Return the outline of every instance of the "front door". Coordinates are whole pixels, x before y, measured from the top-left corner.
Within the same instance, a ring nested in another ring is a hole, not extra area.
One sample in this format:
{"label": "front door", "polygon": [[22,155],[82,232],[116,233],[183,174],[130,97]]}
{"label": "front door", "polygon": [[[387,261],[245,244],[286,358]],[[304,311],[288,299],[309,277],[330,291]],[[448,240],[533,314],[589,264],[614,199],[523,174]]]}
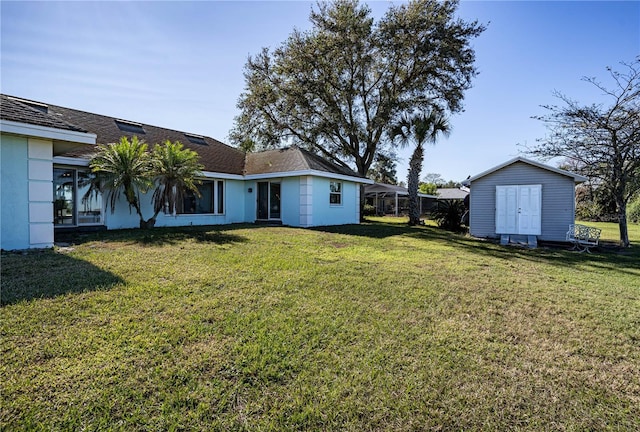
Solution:
{"label": "front door", "polygon": [[281,187],[280,183],[264,182],[258,182],[257,205],[257,219],[261,220],[276,219],[281,219],[281,201],[280,197]]}

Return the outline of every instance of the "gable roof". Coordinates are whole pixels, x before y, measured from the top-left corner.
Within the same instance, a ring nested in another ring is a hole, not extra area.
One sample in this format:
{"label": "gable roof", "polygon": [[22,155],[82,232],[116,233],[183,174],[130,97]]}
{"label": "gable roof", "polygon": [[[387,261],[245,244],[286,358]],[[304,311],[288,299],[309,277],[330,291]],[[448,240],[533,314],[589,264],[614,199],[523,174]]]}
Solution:
{"label": "gable roof", "polygon": [[294,145],[286,148],[270,150],[247,154],[245,166],[245,175],[274,174],[307,172],[312,171],[316,173],[326,173],[332,175],[360,178],[366,183],[372,182],[371,181],[359,175],[350,169],[328,161],[313,153]]}
{"label": "gable roof", "polygon": [[562,175],[573,178],[576,183],[581,183],[587,181],[586,177],[557,168],[544,164],[540,162],[525,158],[521,156],[518,156],[481,173],[471,177],[463,182],[463,184],[470,184],[474,181],[493,173],[515,163],[521,162]]}

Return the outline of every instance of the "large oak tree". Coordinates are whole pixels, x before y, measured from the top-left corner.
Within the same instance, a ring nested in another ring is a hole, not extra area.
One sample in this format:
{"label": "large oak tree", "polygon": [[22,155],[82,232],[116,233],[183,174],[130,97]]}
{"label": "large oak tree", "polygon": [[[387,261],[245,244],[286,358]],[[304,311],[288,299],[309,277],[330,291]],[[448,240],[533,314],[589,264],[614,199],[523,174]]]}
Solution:
{"label": "large oak tree", "polygon": [[375,21],[369,8],[354,1],[340,0],[329,3],[319,3],[309,16],[313,27],[307,31],[294,30],[288,39],[273,51],[265,48],[258,54],[249,58],[245,68],[246,87],[239,99],[238,106],[241,111],[230,134],[230,140],[246,150],[295,144],[302,146],[341,165],[354,167],[360,175],[366,175],[378,153],[390,154],[390,127],[405,116],[437,107],[445,111],[456,112],[461,110],[463,97],[477,71],[474,66],[475,54],[470,42],[485,29],[478,21],[466,22],[455,17],[458,1],[414,0],[398,6],[391,6],[380,20]]}
{"label": "large oak tree", "polygon": [[640,171],[640,56],[633,63],[623,63],[624,71],[615,71],[608,67],[613,82],[607,87],[594,78],[584,78],[585,81],[595,86],[610,103],[583,105],[560,93],[555,94],[563,102],[562,106],[552,105],[543,107],[548,110],[548,114],[537,118],[545,122],[549,134],[528,152],[541,158],[560,157],[567,158],[574,168],[597,184],[598,188],[615,201],[618,215],[621,246],[629,246],[626,211],[628,202],[640,189],[640,180],[637,175]]}

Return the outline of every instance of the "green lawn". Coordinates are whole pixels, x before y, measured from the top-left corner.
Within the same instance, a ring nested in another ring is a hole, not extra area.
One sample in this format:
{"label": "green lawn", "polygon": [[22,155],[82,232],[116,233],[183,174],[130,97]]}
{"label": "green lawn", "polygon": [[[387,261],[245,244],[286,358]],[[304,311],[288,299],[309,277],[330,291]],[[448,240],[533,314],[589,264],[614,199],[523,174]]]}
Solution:
{"label": "green lawn", "polygon": [[[52,251],[2,255],[0,422],[1,430],[111,430],[134,431],[199,430],[497,430],[640,430],[640,246],[622,250],[607,246],[590,255],[558,249],[506,247],[449,233],[432,226],[408,228],[397,221],[382,219],[356,226],[308,230],[280,227],[235,226],[112,232],[83,237],[77,245]],[[616,241],[616,226],[599,223],[605,238]],[[640,244],[640,227],[630,225],[631,241]]]}

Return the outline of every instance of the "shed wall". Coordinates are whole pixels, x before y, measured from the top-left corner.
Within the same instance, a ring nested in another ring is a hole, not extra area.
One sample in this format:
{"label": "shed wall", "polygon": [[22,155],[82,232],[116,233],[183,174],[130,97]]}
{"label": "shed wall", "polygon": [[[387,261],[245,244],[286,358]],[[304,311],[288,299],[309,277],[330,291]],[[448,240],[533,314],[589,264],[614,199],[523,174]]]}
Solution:
{"label": "shed wall", "polygon": [[556,241],[564,241],[566,232],[569,224],[574,223],[575,217],[575,183],[573,178],[556,173],[521,162],[517,162],[472,182],[470,198],[470,234],[476,237],[496,237],[495,214],[496,206],[495,195],[496,185],[521,185],[542,184],[542,228],[539,240]]}

